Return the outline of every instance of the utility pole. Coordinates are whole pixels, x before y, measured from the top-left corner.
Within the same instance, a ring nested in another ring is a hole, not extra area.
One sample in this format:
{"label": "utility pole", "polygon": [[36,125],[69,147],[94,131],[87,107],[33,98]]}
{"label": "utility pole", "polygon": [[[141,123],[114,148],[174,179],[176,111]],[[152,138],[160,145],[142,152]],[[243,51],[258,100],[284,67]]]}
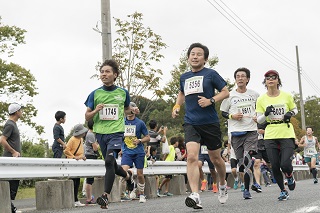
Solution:
{"label": "utility pole", "polygon": [[110,5],[110,0],[101,0],[101,20],[102,30],[101,34],[102,38],[102,61],[104,61],[107,59],[111,59],[112,57],[112,51],[111,32],[111,24]]}
{"label": "utility pole", "polygon": [[305,118],[304,102],[303,98],[301,82],[301,70],[300,66],[299,61],[298,46],[296,46],[296,54],[297,62],[298,78],[299,86],[300,102],[300,108],[302,128],[304,130],[306,129]]}

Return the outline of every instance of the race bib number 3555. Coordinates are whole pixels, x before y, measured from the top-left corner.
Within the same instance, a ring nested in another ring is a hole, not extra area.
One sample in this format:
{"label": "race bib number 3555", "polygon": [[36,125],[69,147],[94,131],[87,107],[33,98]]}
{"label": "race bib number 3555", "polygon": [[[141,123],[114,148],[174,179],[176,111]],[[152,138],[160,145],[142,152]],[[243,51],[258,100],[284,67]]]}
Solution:
{"label": "race bib number 3555", "polygon": [[102,110],[100,110],[99,115],[100,119],[103,120],[118,120],[119,116],[119,105],[117,104],[105,104]]}

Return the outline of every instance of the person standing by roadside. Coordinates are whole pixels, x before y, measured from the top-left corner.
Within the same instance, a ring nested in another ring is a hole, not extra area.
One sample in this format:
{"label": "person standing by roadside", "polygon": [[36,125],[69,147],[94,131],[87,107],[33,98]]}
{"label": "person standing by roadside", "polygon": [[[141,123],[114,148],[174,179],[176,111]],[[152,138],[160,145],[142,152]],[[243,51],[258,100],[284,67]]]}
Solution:
{"label": "person standing by roadside", "polygon": [[[135,116],[135,114],[130,114],[126,116],[125,123],[124,143],[122,145],[122,157],[121,162],[122,168],[127,172],[134,164],[137,170],[137,180],[138,178],[137,188],[139,195],[139,203],[146,203],[146,197],[144,192],[145,186],[145,180],[143,172],[144,165],[145,161],[145,157],[144,144],[148,142],[150,138],[147,128],[144,122]],[[130,102],[130,107],[137,107],[134,102]],[[129,191],[133,191],[133,188],[130,188]]]}
{"label": "person standing by roadside", "polygon": [[[83,138],[88,130],[89,129],[85,128],[82,124],[77,124],[76,126],[75,124],[73,131],[73,135],[68,141],[66,149],[65,148],[64,153],[68,159],[76,159],[77,161],[81,159],[86,161],[86,158],[84,154],[83,139]],[[82,204],[78,199],[78,192],[80,184],[80,178],[72,178],[72,179],[74,183],[74,192],[75,206],[78,207],[84,206],[86,204]]]}
{"label": "person standing by roadside", "polygon": [[[19,130],[17,126],[17,122],[23,115],[23,107],[20,105],[16,103],[11,103],[8,108],[9,118],[6,122],[3,128],[2,135],[0,138],[0,143],[3,147],[4,148],[3,157],[21,157],[21,147],[20,134]],[[11,200],[15,200],[17,192],[18,192],[19,184],[19,180],[9,180],[10,190],[10,196]],[[11,209],[12,213],[16,213],[17,209],[11,201]]]}
{"label": "person standing by roadside", "polygon": [[52,150],[54,154],[53,157],[54,158],[61,158],[63,153],[63,151],[66,147],[65,139],[64,130],[61,124],[64,124],[66,120],[66,113],[63,111],[57,111],[55,114],[55,116],[56,122],[53,128],[53,132],[54,142],[52,146]]}
{"label": "person standing by roadside", "polygon": [[[93,120],[89,120],[87,123],[88,129],[88,131],[85,138],[85,155],[86,159],[97,159],[99,155],[98,148],[99,150],[99,145],[95,137],[95,135],[93,132],[93,124],[94,124]],[[90,177],[86,178],[85,190],[86,192],[86,205],[95,204],[94,199],[92,192],[92,184],[94,183],[94,179],[93,177]]]}
{"label": "person standing by roadside", "polygon": [[317,154],[317,146],[320,151],[320,145],[318,141],[317,137],[313,136],[313,128],[311,127],[307,127],[306,130],[306,135],[302,137],[298,146],[304,148],[304,157],[305,161],[308,165],[310,170],[310,172],[313,176],[314,180],[313,179],[314,184],[317,184],[318,183],[317,174],[316,164]]}
{"label": "person standing by roadside", "polygon": [[[225,203],[228,197],[225,180],[226,169],[225,164],[220,155],[222,143],[221,142],[221,136],[220,125],[217,113],[215,109],[215,102],[219,102],[228,97],[229,93],[226,82],[215,70],[204,67],[209,57],[209,49],[205,46],[199,43],[192,43],[187,52],[188,61],[191,67],[191,71],[184,73],[180,76],[180,90],[177,97],[176,103],[172,111],[172,117],[174,118],[179,115],[180,107],[184,102],[185,104],[184,128],[186,145],[188,154],[187,161],[187,173],[190,186],[192,193],[186,198],[185,202],[186,206],[196,209],[202,209],[200,197],[198,193],[199,189],[199,177],[198,160],[200,145],[206,145],[210,159],[215,166],[219,175],[220,185],[219,194],[218,198],[221,203]],[[219,93],[215,94],[216,89]]]}
{"label": "person standing by roadside", "polygon": [[87,107],[85,118],[88,122],[92,118],[94,122],[93,131],[96,135],[96,138],[100,146],[105,162],[106,173],[105,174],[105,183],[104,192],[101,196],[97,198],[97,203],[104,209],[108,209],[108,201],[116,175],[123,177],[131,188],[133,184],[133,175],[131,171],[126,172],[119,164],[118,166],[114,155],[118,154],[121,150],[121,146],[123,142],[125,128],[124,115],[139,113],[139,109],[130,107],[129,105],[130,101],[130,97],[128,91],[115,85],[115,81],[119,74],[119,66],[115,60],[106,60],[99,68],[101,81],[104,85],[90,93],[85,103]]}
{"label": "person standing by roadside", "polygon": [[294,153],[295,143],[295,134],[293,126],[290,122],[291,117],[297,114],[298,111],[292,95],[280,90],[279,87],[282,86],[281,80],[279,74],[276,70],[269,70],[264,75],[264,79],[263,83],[267,89],[267,92],[259,97],[256,104],[257,120],[259,124],[267,123],[264,134],[265,146],[269,160],[270,160],[274,177],[281,191],[278,200],[281,201],[289,199],[289,194],[285,188],[282,173],[284,173],[287,180],[289,190],[294,190],[296,185],[293,175],[292,157]]}
{"label": "person standing by roadside", "polygon": [[234,78],[237,85],[237,89],[230,92],[230,97],[222,102],[220,109],[222,112],[222,116],[228,119],[228,131],[231,135],[231,143],[236,155],[237,161],[239,165],[239,172],[244,172],[244,183],[245,189],[243,192],[243,199],[252,199],[249,189],[250,183],[250,177],[252,173],[251,169],[252,161],[252,156],[256,155],[258,150],[257,146],[258,144],[258,138],[255,108],[256,102],[259,96],[259,94],[253,90],[247,88],[247,84],[249,83],[250,79],[250,70],[246,68],[242,67],[237,69],[234,73]]}

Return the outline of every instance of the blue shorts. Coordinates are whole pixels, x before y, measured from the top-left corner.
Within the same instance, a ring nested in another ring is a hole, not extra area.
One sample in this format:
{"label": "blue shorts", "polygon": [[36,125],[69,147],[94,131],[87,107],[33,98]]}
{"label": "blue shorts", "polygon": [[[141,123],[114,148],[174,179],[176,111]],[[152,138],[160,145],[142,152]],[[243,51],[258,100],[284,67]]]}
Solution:
{"label": "blue shorts", "polygon": [[122,154],[121,165],[127,165],[131,167],[133,167],[133,163],[137,169],[143,169],[144,167],[145,155],[144,153],[132,154],[124,153]]}
{"label": "blue shorts", "polygon": [[317,160],[318,156],[318,154],[314,154],[316,155],[308,156],[309,157],[304,156],[304,159],[305,163],[311,162],[311,159],[314,158]]}
{"label": "blue shorts", "polygon": [[103,134],[96,133],[96,138],[99,144],[103,156],[105,159],[108,150],[121,150],[121,147],[123,142],[124,134],[122,133]]}
{"label": "blue shorts", "polygon": [[208,154],[199,154],[199,156],[198,160],[201,161],[202,161],[202,166],[205,160],[206,161],[207,161],[209,169],[212,170],[216,169],[215,168],[213,163],[212,163]]}

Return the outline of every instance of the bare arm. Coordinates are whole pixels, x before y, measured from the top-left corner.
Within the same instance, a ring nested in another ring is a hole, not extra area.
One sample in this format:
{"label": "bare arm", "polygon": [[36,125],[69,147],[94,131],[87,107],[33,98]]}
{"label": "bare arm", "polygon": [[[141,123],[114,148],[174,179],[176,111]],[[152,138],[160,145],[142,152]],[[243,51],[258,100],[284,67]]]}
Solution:
{"label": "bare arm", "polygon": [[175,106],[173,108],[172,112],[172,116],[173,118],[177,117],[180,110],[180,106],[184,103],[185,99],[185,96],[183,92],[179,91],[176,102]]}
{"label": "bare arm", "polygon": [[219,102],[229,97],[229,91],[227,87],[225,87],[227,86],[223,87],[221,91],[213,97],[215,101],[215,102]]}
{"label": "bare arm", "polygon": [[0,143],[4,148],[6,150],[11,153],[13,157],[19,157],[20,155],[20,153],[16,151],[16,150],[11,147],[7,141],[7,137],[6,137],[2,135],[0,138]]}

